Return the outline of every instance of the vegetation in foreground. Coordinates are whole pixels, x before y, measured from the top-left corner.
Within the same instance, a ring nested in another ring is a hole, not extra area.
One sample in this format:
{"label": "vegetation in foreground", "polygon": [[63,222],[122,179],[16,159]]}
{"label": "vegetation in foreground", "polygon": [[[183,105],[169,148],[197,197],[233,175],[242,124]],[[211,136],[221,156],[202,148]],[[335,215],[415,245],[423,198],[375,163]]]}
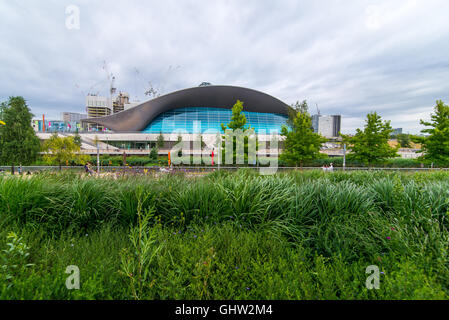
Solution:
{"label": "vegetation in foreground", "polygon": [[[344,172],[324,173],[320,171],[294,172],[269,176],[260,176],[253,172],[241,170],[236,173],[217,172],[200,178],[188,178],[178,175],[161,178],[147,177],[133,177],[116,180],[82,177],[75,174],[44,174],[31,177],[5,177],[0,179],[0,277],[0,299],[448,299],[448,248],[449,174],[443,172],[427,173]],[[367,290],[365,268],[376,264],[381,270],[380,290]],[[74,264],[80,268],[80,290],[66,289],[66,267]]]}

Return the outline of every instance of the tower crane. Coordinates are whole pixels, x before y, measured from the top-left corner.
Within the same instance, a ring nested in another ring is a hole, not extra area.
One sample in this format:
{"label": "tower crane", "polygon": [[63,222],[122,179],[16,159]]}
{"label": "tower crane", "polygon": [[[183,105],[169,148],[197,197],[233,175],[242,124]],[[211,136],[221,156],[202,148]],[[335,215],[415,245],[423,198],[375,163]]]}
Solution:
{"label": "tower crane", "polygon": [[106,72],[108,81],[110,84],[109,92],[110,98],[110,103],[111,105],[109,106],[112,111],[112,95],[116,92],[115,81],[115,76],[110,72],[106,62],[105,59],[103,65],[103,69]]}
{"label": "tower crane", "polygon": [[146,83],[148,83],[148,85],[145,85],[144,88],[144,95],[153,98],[160,96],[160,90],[159,90],[153,86],[151,81],[146,81],[141,74],[137,68],[136,67],[134,68],[136,75],[137,75]]}

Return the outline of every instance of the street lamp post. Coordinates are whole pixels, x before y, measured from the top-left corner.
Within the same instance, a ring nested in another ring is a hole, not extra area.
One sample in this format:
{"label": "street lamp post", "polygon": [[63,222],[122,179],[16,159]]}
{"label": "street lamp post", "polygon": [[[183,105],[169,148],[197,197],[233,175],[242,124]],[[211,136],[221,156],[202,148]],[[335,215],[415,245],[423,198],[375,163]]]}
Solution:
{"label": "street lamp post", "polygon": [[97,152],[97,173],[100,173],[100,165],[99,152],[99,148],[98,141],[96,142]]}

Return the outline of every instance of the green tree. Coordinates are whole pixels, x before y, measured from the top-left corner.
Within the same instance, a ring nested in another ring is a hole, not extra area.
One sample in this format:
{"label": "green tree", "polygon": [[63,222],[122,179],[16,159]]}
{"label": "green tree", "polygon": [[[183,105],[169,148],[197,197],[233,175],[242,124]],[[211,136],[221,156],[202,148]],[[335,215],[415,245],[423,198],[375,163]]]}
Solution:
{"label": "green tree", "polygon": [[438,165],[449,165],[449,107],[440,100],[438,100],[434,109],[434,112],[431,116],[431,121],[429,122],[420,119],[420,124],[431,128],[421,130],[422,133],[428,134],[428,136],[422,139],[422,150],[423,154],[422,159],[426,162],[432,162]]}
{"label": "green tree", "polygon": [[40,141],[36,135],[31,123],[33,116],[23,97],[18,96],[16,97],[10,97],[7,103],[3,103],[2,108],[3,108],[2,115],[5,125],[0,125],[0,148],[1,152],[0,157],[1,163],[10,164],[12,174],[14,174],[14,166],[17,164],[25,165],[30,164],[36,160],[40,147]]}
{"label": "green tree", "polygon": [[6,102],[2,102],[1,104],[0,102],[0,120],[4,121],[3,120],[4,111],[7,109],[8,106]]}
{"label": "green tree", "polygon": [[352,137],[342,134],[343,142],[347,144],[351,150],[347,157],[350,160],[354,160],[362,162],[367,165],[372,166],[373,164],[380,163],[389,158],[393,158],[398,156],[397,151],[399,147],[391,147],[388,142],[393,129],[391,128],[390,121],[382,121],[381,116],[375,112],[368,114],[364,130],[357,129],[357,133]]}
{"label": "green tree", "polygon": [[[246,124],[246,116],[242,113],[243,109],[243,102],[238,99],[232,108],[232,113],[230,121],[227,125],[221,124],[223,130],[226,134],[226,130],[232,130],[232,131],[240,129],[244,133],[248,133],[248,130],[255,130]],[[243,148],[244,152],[244,162],[248,162],[248,156],[249,140],[248,136],[244,136],[243,140],[244,144]],[[233,137],[233,163],[237,162],[236,161],[236,157],[237,141],[236,137]],[[225,138],[223,138],[222,145],[222,162],[226,162],[225,155]],[[258,143],[257,145],[257,138],[256,141],[251,141],[251,143],[256,143],[255,147],[257,152]]]}
{"label": "green tree", "polygon": [[154,146],[151,150],[150,155],[149,153],[149,158],[153,161],[157,161],[158,159],[158,150],[157,146]]}
{"label": "green tree", "polygon": [[237,100],[237,101],[232,108],[232,112],[231,119],[227,126],[221,123],[222,129],[225,133],[227,129],[235,130],[237,129],[241,129],[245,131],[246,118],[244,114],[242,113],[243,109],[243,102],[239,100]]}
{"label": "green tree", "polygon": [[281,136],[285,137],[284,144],[284,148],[282,153],[280,159],[290,165],[300,166],[302,168],[304,161],[326,157],[327,156],[320,153],[320,149],[323,143],[328,140],[319,134],[314,132],[312,126],[311,117],[307,111],[307,104],[304,100],[303,108],[299,108],[289,113],[289,121],[287,122],[288,126],[283,126],[281,130]]}
{"label": "green tree", "polygon": [[198,139],[200,141],[201,149],[202,149],[206,146],[206,142],[204,140],[202,135],[200,133]]}
{"label": "green tree", "polygon": [[157,139],[156,146],[157,144],[157,148],[163,148],[164,146],[164,138],[162,132],[160,132],[160,134]]}
{"label": "green tree", "polygon": [[303,100],[301,103],[298,101],[290,106],[288,106],[288,114],[287,125],[290,125],[288,126],[293,127],[293,121],[296,117],[298,112],[304,113],[308,113],[308,105],[307,100]]}
{"label": "green tree", "polygon": [[74,141],[76,145],[78,145],[81,149],[82,142],[80,134],[79,136],[78,128],[77,128],[74,135]]}
{"label": "green tree", "polygon": [[50,164],[55,163],[59,165],[59,169],[61,169],[62,164],[74,159],[79,163],[83,164],[87,162],[90,157],[86,155],[80,154],[80,147],[75,143],[75,139],[71,136],[65,137],[59,137],[57,133],[54,133],[49,139],[45,141],[42,147],[42,151],[45,152],[44,157],[44,161]]}
{"label": "green tree", "polygon": [[411,142],[410,135],[406,134],[398,134],[396,138],[397,138],[398,144],[399,142],[400,147],[405,148],[410,148],[411,146]]}

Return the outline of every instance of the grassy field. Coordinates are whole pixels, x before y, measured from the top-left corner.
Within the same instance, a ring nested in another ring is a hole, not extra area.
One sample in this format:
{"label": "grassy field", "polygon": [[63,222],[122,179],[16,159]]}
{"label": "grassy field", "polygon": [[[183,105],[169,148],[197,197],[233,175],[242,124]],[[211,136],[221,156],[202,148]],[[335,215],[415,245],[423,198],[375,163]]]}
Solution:
{"label": "grassy field", "polygon": [[[256,172],[241,170],[235,173],[217,172],[202,177],[188,178],[180,174],[158,178],[147,176],[115,179],[86,177],[72,173],[0,178],[0,299],[447,299],[449,295],[448,223],[449,201],[449,173],[345,172],[326,173],[315,171],[282,173],[274,176],[259,176]],[[66,267],[74,264],[80,269],[80,290],[66,289]],[[369,265],[377,265],[381,272],[379,289],[367,290],[365,283],[368,276],[365,271]]]}

